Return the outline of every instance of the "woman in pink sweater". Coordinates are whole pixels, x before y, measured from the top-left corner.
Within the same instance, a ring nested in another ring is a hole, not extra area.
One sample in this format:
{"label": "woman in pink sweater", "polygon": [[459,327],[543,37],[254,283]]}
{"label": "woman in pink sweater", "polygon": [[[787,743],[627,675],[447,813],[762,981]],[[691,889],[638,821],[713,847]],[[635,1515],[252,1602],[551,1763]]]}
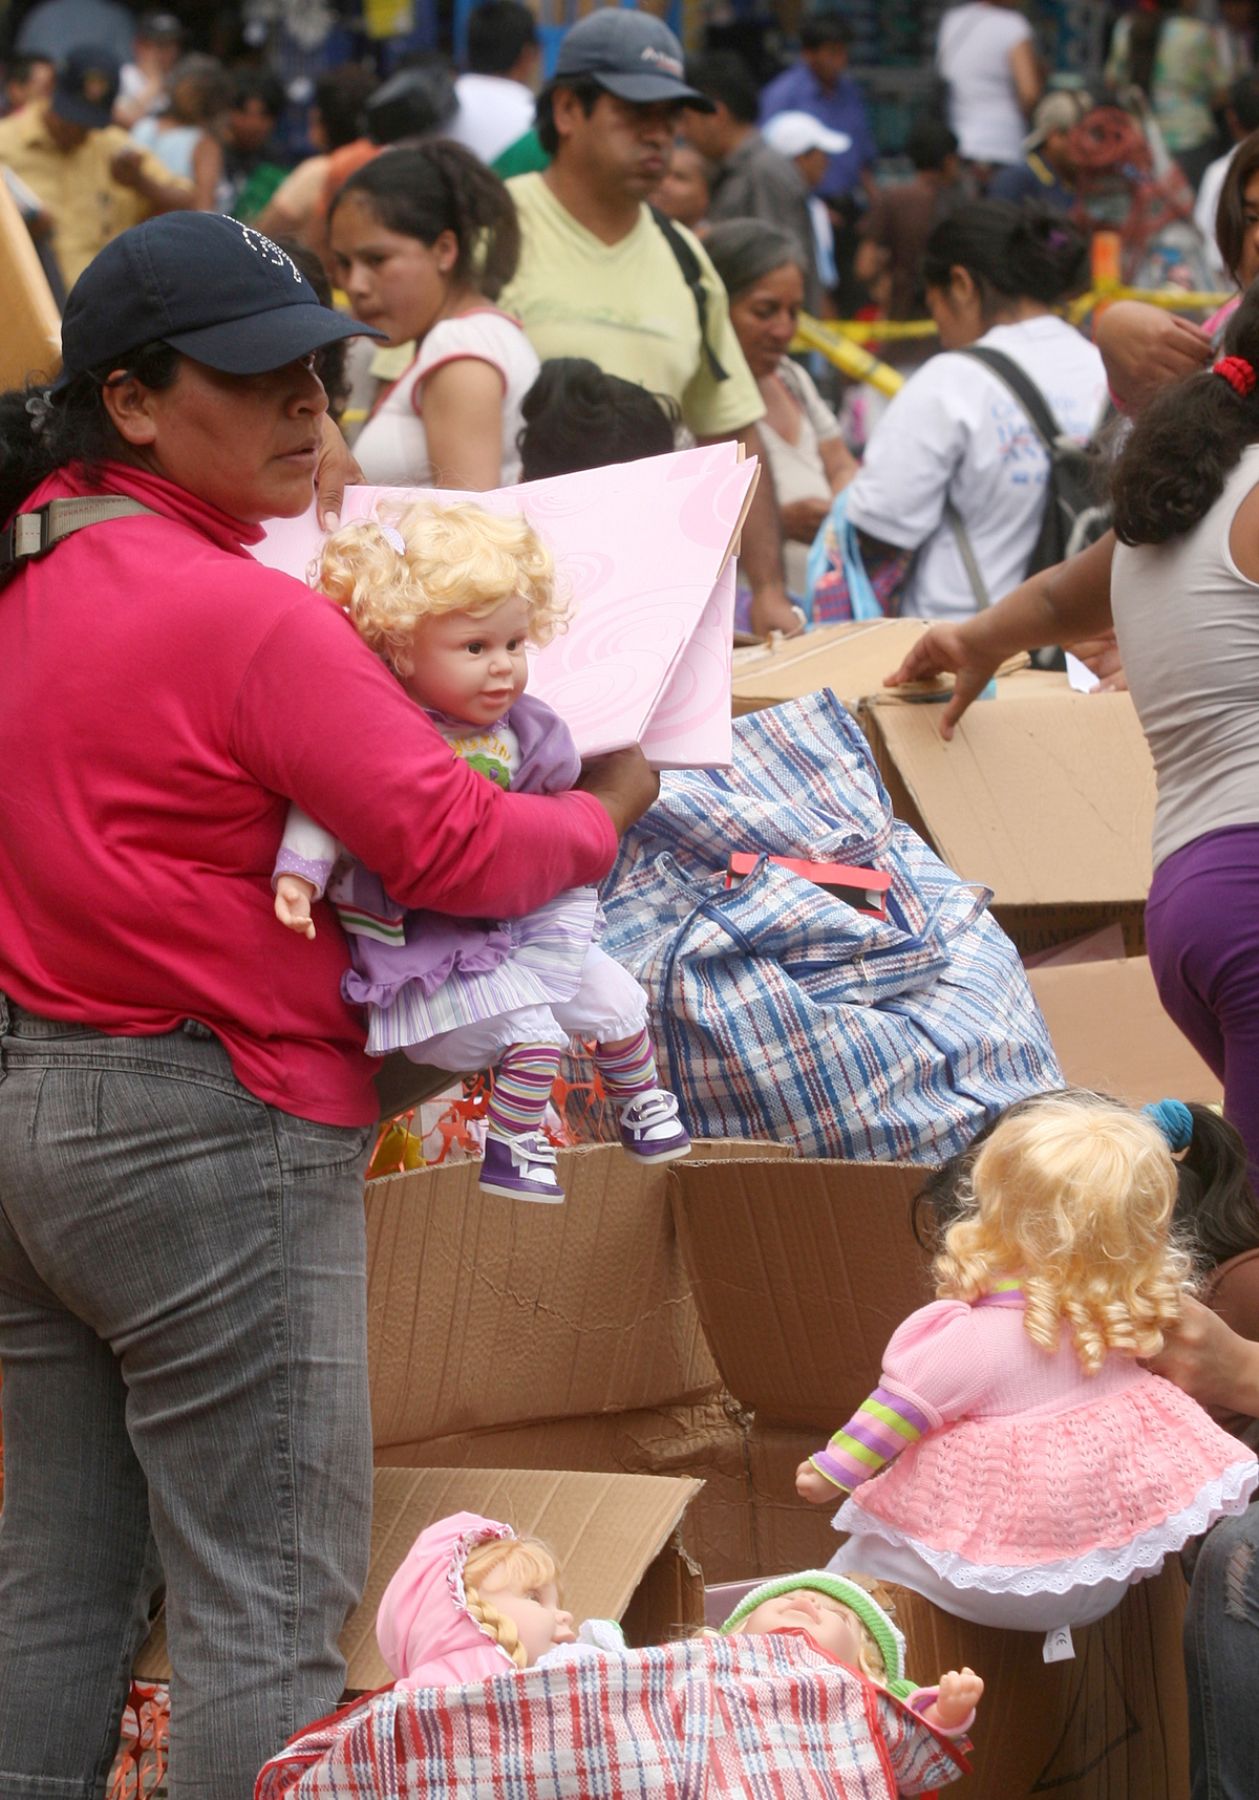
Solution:
{"label": "woman in pink sweater", "polygon": [[[339,997],[347,950],[331,919],[314,943],[275,930],[269,876],[290,800],[324,823],[407,904],[467,917],[516,916],[607,873],[620,831],[651,801],[656,782],[634,752],[588,772],[583,789],[552,798],[506,794],[458,761],[333,605],[248,555],[263,520],[308,506],[326,403],[310,355],[359,326],[325,309],[271,240],[225,217],[185,212],[156,219],[116,238],[79,281],[64,317],[64,372],[52,389],[0,397],[0,518],[22,513],[0,601],[0,1325],[6,1471],[0,1577],[0,1793],[97,1793],[113,1753],[128,1671],[163,1576],[172,1664],[171,1800],[249,1800],[258,1768],[298,1725],[336,1703],[344,1674],[336,1639],[365,1574],[370,1495],[362,1177],[377,1110],[360,1018]],[[105,517],[72,502],[101,494],[121,503]]]}

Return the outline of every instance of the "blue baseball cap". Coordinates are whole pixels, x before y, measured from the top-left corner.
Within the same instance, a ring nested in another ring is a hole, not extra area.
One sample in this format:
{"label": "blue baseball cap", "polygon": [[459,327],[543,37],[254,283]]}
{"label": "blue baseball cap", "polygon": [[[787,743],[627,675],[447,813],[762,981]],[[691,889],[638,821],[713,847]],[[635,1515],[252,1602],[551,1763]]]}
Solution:
{"label": "blue baseball cap", "polygon": [[159,341],[209,367],[228,374],[249,375],[280,368],[340,339],[363,334],[379,338],[384,334],[323,306],[315,291],[286,252],[264,234],[226,215],[182,210],[161,215],[123,232],[102,249],[80,276],[69,295],[62,323],[63,368],[53,390],[64,388],[78,375],[106,363],[123,366],[129,353]]}
{"label": "blue baseball cap", "polygon": [[111,125],[113,106],[118,94],[121,66],[111,50],[103,46],[80,45],[70,50],[57,65],[49,108],[58,118],[87,130],[99,130]]}
{"label": "blue baseball cap", "polygon": [[678,38],[661,19],[641,11],[603,7],[572,25],[561,42],[552,82],[559,85],[579,76],[594,80],[600,87],[631,104],[684,103],[692,110],[714,112],[714,102],[684,81],[684,53]]}

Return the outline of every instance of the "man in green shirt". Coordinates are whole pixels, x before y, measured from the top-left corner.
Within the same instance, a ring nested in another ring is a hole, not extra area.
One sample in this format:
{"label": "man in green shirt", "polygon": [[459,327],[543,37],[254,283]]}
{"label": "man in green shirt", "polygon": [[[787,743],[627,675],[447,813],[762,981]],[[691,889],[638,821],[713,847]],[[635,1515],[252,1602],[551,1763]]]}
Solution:
{"label": "man in green shirt", "polygon": [[540,358],[586,356],[610,373],[676,400],[684,423],[701,443],[735,438],[761,460],[763,476],[742,534],[741,567],[753,591],[752,626],[759,631],[800,628],[784,585],[778,515],[756,425],[765,408],[731,326],[725,290],[698,240],[677,226],[668,237],[645,203],[667,166],[682,106],[703,109],[711,104],[684,81],[681,45],[661,20],[637,11],[603,8],[573,26],[562,45],[554,79],[538,98],[538,135],[552,162],[544,171],[519,176],[508,183],[520,217],[522,248],[518,271],[500,303],[520,318]]}

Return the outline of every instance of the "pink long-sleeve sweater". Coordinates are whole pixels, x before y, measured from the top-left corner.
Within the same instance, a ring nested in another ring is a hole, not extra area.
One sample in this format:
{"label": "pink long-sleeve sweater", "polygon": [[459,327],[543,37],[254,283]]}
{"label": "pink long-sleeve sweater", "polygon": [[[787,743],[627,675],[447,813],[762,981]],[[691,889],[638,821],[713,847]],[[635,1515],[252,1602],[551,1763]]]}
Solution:
{"label": "pink long-sleeve sweater", "polygon": [[405,904],[468,917],[522,916],[567,887],[597,882],[612,864],[617,840],[607,812],[583,792],[549,798],[505,793],[463,764],[333,606],[291,578],[259,566],[243,547],[262,535],[149,472],[110,463],[90,483],[78,468],[60,472],[29,497],[23,511],[57,497],[107,492],[132,496],[161,516],[112,519],[75,534],[0,589],[0,991],[30,1011],[116,1034],[157,1035],[195,1018],[220,1037],[243,1086],[281,1109],[330,1124],[367,1124],[376,1112],[360,1017],[339,996],[347,948],[330,909],[320,908],[313,943],[278,925],[269,880],[290,799],[333,833]]}

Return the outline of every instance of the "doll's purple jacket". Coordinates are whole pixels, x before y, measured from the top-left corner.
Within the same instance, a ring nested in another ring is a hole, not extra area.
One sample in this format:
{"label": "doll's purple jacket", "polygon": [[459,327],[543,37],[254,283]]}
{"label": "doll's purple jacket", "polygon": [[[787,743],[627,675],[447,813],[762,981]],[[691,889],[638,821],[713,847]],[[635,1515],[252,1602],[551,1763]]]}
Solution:
{"label": "doll's purple jacket", "polygon": [[[460,919],[444,914],[402,908],[388,895],[379,877],[349,857],[334,864],[313,864],[281,848],[274,874],[295,873],[315,882],[319,896],[327,889],[349,941],[352,967],[342,976],[342,996],[353,1004],[387,1004],[403,981],[416,981],[426,996],[436,992],[456,969],[473,975],[494,969],[512,952],[512,934],[496,921]],[[511,707],[506,720],[517,737],[521,760],[511,791],[553,795],[571,790],[580,775],[581,763],[568,728],[548,704],[526,693]],[[433,722],[442,733],[454,722],[432,712]]]}

